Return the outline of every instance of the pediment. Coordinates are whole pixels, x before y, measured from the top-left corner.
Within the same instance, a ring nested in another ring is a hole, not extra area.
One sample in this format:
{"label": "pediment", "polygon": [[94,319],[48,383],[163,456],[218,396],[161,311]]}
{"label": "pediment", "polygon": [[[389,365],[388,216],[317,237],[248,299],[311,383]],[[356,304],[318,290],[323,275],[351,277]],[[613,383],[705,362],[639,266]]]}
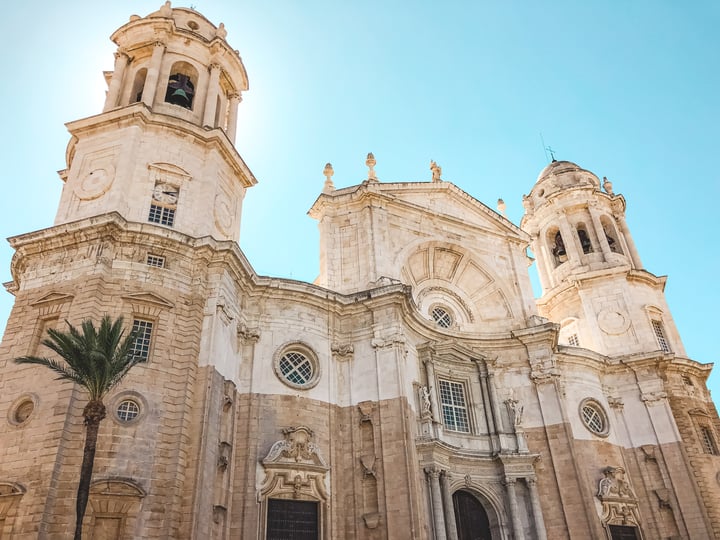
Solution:
{"label": "pediment", "polygon": [[153,293],[144,292],[142,293],[135,293],[123,296],[123,299],[134,304],[142,304],[154,306],[167,309],[173,309],[175,304],[160,296]]}
{"label": "pediment", "polygon": [[446,340],[429,343],[427,345],[427,349],[433,357],[451,359],[462,361],[475,360],[488,360],[485,356],[472,349],[462,346],[455,340]]}
{"label": "pediment", "polygon": [[459,221],[468,226],[485,230],[493,233],[516,238],[525,241],[529,241],[528,235],[517,226],[501,215],[453,184],[446,182],[440,183],[420,183],[380,184],[379,191],[384,195],[391,197],[392,204],[403,207],[403,212],[420,212],[428,213],[432,219],[443,219]]}
{"label": "pediment", "polygon": [[57,304],[69,302],[75,297],[69,294],[55,292],[51,292],[41,297],[41,298],[30,304],[34,307],[38,307],[43,306],[50,304]]}
{"label": "pediment", "polygon": [[169,163],[157,162],[159,163],[154,163],[148,164],[148,168],[155,182],[168,183],[179,186],[182,182],[191,180],[192,176],[186,171],[180,167]]}

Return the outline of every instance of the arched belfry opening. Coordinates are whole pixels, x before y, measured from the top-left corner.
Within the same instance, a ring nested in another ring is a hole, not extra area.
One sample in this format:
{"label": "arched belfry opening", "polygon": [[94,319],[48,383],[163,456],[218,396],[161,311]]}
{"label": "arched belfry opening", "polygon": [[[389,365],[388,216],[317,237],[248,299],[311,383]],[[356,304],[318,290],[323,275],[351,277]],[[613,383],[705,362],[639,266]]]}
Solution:
{"label": "arched belfry opening", "polygon": [[460,490],[454,493],[452,497],[454,509],[458,540],[493,540],[490,521],[488,514],[484,507],[477,497],[468,491]]}
{"label": "arched belfry opening", "polygon": [[198,76],[197,71],[193,66],[185,62],[178,62],[172,66],[171,73],[169,77],[165,97],[165,102],[180,106],[187,109],[192,110]]}

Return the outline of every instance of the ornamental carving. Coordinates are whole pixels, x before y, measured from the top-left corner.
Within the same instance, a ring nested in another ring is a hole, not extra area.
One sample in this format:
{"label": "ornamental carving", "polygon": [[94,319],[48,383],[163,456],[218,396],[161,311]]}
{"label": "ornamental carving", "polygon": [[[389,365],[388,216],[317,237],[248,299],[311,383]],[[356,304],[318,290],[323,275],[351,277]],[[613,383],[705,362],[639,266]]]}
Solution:
{"label": "ornamental carving", "polygon": [[605,525],[615,524],[619,525],[638,526],[640,522],[638,508],[637,499],[626,477],[624,468],[611,466],[603,469],[603,478],[599,479],[597,497],[601,500],[603,513],[602,520]]}
{"label": "ornamental carving", "polygon": [[353,359],[354,349],[353,344],[345,343],[332,343],[331,347],[331,351],[335,360],[340,361],[348,361]]}
{"label": "ornamental carving", "polygon": [[274,443],[267,455],[261,462],[265,470],[265,476],[258,495],[258,500],[262,501],[269,497],[290,498],[308,500],[327,501],[329,497],[326,487],[326,478],[329,468],[317,445],[313,440],[314,436],[313,431],[304,426],[286,428],[282,430],[284,438]]}

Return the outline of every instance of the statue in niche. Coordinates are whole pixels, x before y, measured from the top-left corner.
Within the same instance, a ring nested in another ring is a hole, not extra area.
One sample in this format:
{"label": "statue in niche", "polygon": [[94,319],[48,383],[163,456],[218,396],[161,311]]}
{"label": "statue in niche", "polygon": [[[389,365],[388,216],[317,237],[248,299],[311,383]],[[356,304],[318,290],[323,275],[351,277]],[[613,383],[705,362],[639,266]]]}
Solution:
{"label": "statue in niche", "polygon": [[420,386],[420,393],[422,404],[422,417],[431,416],[431,407],[430,394],[428,386]]}
{"label": "statue in niche", "polygon": [[516,427],[520,427],[522,423],[522,419],[524,410],[523,404],[518,400],[511,396],[510,398],[505,401],[512,424]]}

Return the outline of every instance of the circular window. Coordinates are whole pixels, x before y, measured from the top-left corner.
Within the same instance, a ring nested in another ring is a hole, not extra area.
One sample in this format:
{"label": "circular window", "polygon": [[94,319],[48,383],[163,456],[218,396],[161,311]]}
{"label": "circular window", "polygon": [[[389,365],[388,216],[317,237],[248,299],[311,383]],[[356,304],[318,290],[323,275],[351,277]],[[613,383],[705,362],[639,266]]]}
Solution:
{"label": "circular window", "polygon": [[31,415],[34,410],[35,406],[32,400],[28,399],[20,403],[15,409],[13,413],[13,419],[16,424],[21,424],[27,421]]}
{"label": "circular window", "polygon": [[276,373],[281,380],[288,385],[295,388],[307,389],[312,387],[317,383],[319,376],[319,372],[315,358],[311,351],[302,346],[294,345],[295,346],[285,347],[276,356],[275,365],[274,365]]}
{"label": "circular window", "polygon": [[120,402],[116,410],[117,418],[122,422],[130,422],[134,420],[139,416],[140,412],[140,408],[138,404],[133,400],[127,399]]}
{"label": "circular window", "polygon": [[8,420],[11,425],[22,426],[28,422],[33,414],[37,404],[37,399],[35,396],[26,394],[15,401],[8,411]]}
{"label": "circular window", "polygon": [[444,328],[450,328],[453,323],[453,319],[451,314],[445,307],[437,306],[431,309],[431,314],[432,318],[439,327]]}
{"label": "circular window", "polygon": [[601,436],[607,436],[609,429],[609,424],[604,410],[599,403],[591,399],[585,399],[580,406],[580,415],[584,425],[590,431],[596,435]]}

